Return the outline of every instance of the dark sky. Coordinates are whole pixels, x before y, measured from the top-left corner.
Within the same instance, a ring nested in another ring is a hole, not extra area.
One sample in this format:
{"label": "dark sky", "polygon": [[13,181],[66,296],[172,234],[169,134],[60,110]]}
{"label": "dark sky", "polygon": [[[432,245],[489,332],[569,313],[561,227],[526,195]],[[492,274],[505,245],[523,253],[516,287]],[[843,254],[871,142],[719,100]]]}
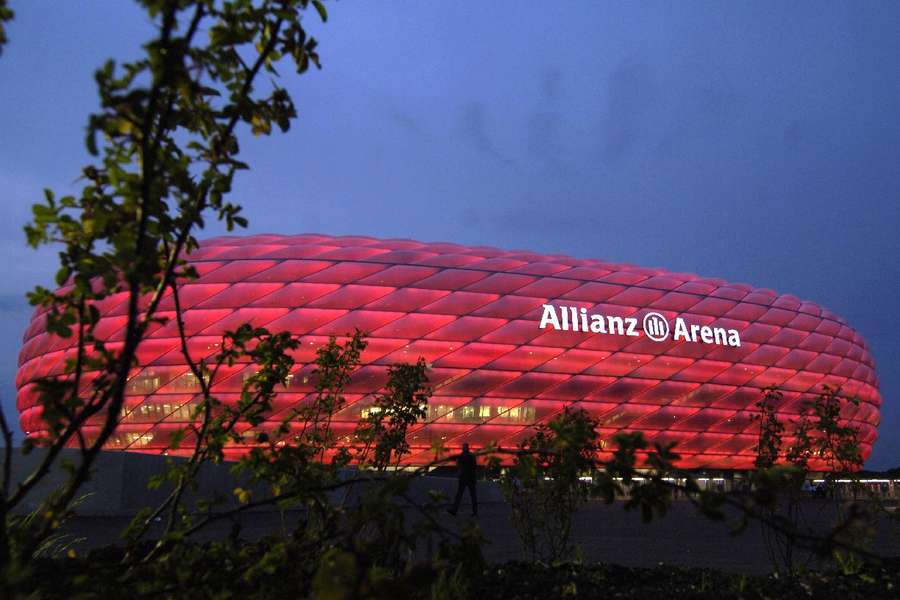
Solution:
{"label": "dark sky", "polygon": [[[287,135],[245,142],[243,158],[253,167],[238,180],[235,199],[244,204],[252,232],[361,234],[494,245],[663,267],[767,287],[816,302],[845,317],[868,341],[877,362],[884,402],[879,438],[868,467],[900,467],[900,342],[900,234],[900,2],[609,3],[587,2],[394,3],[345,1],[330,5],[330,23],[312,27],[320,41],[324,70],[289,80],[301,116]],[[131,4],[117,0],[71,3],[44,1],[13,2],[18,14],[9,31],[11,41],[0,60],[0,247],[4,267],[0,287],[0,390],[8,415],[13,409],[16,356],[30,312],[22,296],[33,285],[52,281],[54,253],[27,250],[21,228],[43,187],[70,192],[86,156],[82,143],[86,116],[96,105],[92,72],[107,56],[133,57],[151,25]]]}

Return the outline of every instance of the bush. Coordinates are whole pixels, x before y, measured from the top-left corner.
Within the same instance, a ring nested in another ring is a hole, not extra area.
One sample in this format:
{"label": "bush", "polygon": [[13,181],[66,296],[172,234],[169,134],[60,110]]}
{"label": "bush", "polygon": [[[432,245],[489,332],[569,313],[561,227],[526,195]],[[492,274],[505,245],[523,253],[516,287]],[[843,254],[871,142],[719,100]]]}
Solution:
{"label": "bush", "polygon": [[571,539],[573,515],[589,497],[590,487],[579,479],[582,474],[591,472],[599,446],[596,421],[584,411],[566,409],[549,423],[539,426],[535,434],[521,443],[514,462],[501,479],[502,490],[511,508],[513,525],[526,551],[533,559],[551,563],[572,557],[574,549]]}

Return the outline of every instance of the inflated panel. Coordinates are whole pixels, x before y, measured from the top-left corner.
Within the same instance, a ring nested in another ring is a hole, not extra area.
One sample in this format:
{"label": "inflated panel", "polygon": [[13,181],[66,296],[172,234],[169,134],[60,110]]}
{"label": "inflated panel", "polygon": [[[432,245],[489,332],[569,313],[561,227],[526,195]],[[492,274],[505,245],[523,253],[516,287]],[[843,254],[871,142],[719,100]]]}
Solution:
{"label": "inflated panel", "polygon": [[[568,406],[583,408],[598,419],[604,440],[621,430],[641,430],[652,440],[678,442],[682,467],[745,468],[752,466],[757,424],[751,417],[767,386],[778,386],[785,394],[779,413],[790,441],[791,424],[807,400],[827,384],[861,400],[858,406],[847,403],[841,416],[859,429],[865,457],[876,437],[881,399],[872,359],[864,340],[840,318],[814,304],[768,290],[688,274],[553,255],[442,243],[317,235],[211,238],[189,257],[202,277],[183,286],[180,293],[190,350],[196,359],[214,356],[223,333],[245,322],[301,337],[289,386],[277,399],[273,421],[309,398],[314,352],[333,335],[342,336],[358,328],[369,333],[369,346],[347,392],[348,405],[337,415],[334,426],[347,434],[385,382],[389,365],[425,358],[434,392],[425,422],[410,432],[410,464],[430,461],[436,441],[453,450],[465,441],[477,448],[490,444],[514,445]],[[199,386],[183,360],[174,321],[154,328],[138,353],[139,365],[128,384],[126,410],[109,448],[157,453],[166,447],[172,433],[189,420]],[[33,384],[40,377],[62,373],[73,342],[48,335],[39,310],[24,336],[17,379],[20,426],[32,437],[43,430]],[[98,337],[120,345],[125,318],[124,294],[102,301]],[[223,402],[236,402],[244,380],[254,367],[239,364],[221,371],[212,389]],[[167,297],[160,307],[170,317],[175,306]],[[247,449],[236,445],[227,451],[234,457]]]}

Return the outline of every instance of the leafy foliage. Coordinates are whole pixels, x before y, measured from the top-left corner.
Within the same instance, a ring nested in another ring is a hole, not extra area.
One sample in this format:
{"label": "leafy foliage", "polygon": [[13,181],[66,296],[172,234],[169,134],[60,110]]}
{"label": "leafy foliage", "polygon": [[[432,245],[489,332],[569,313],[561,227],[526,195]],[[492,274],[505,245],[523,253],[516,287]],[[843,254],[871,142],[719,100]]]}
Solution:
{"label": "leafy foliage", "polygon": [[381,473],[390,465],[399,466],[402,457],[409,452],[407,433],[409,428],[427,415],[427,401],[431,391],[427,389],[427,368],[424,358],[419,358],[415,365],[400,364],[390,367],[384,393],[377,395],[367,414],[362,418],[356,433],[357,439],[364,444],[357,459],[360,464],[370,464]]}
{"label": "leafy foliage", "polygon": [[[239,566],[248,582],[280,571],[289,557],[302,558],[299,579],[307,592],[339,572],[355,593],[403,580],[415,550],[426,541],[438,560],[470,537],[441,530],[434,517],[437,499],[417,506],[423,518],[409,525],[402,508],[412,476],[386,472],[408,452],[406,433],[423,415],[429,394],[425,361],[391,367],[387,388],[373,401],[381,413],[357,427],[365,436],[340,445],[331,420],[345,406],[344,392],[367,344],[361,331],[318,349],[311,401],[285,414],[275,427],[270,426],[276,394],[291,385],[297,339],[246,324],[225,333],[213,357],[191,357],[181,305],[179,284],[198,276],[184,256],[198,246],[195,235],[212,216],[230,229],[247,226],[240,207],[227,200],[236,174],[249,166],[239,159],[239,137],[288,130],[297,113],[290,95],[279,83],[282,66],[301,73],[320,65],[316,42],[303,27],[304,10],[311,7],[322,22],[328,13],[319,0],[141,0],[141,4],[158,31],[139,59],[119,65],[110,59],[95,74],[101,109],[89,118],[85,146],[97,160],[83,169],[84,186],[78,195],[58,197],[48,189],[24,231],[30,246],[54,245],[60,249],[55,288],[38,286],[28,298],[45,313],[48,333],[72,340],[64,374],[37,383],[45,428],[28,439],[46,447],[36,470],[16,488],[10,490],[11,431],[2,421],[7,448],[0,519],[0,547],[4,592],[27,591],[41,582],[33,577],[32,566],[72,509],[74,496],[89,476],[96,457],[118,428],[129,380],[138,368],[138,350],[150,328],[175,320],[183,354],[197,388],[190,422],[168,438],[170,451],[188,455],[187,460],[170,460],[168,470],[149,483],[168,492],[163,503],[138,515],[127,532],[125,549],[113,576],[103,578],[140,593],[163,592],[197,574],[191,538],[209,523],[267,504],[302,515],[291,534],[260,545],[235,547],[238,537],[209,547],[210,553]],[[244,481],[229,498],[198,498],[192,492],[204,464],[224,461],[229,445],[239,442],[254,446],[233,468]],[[63,486],[41,499],[41,506],[28,521],[8,517],[57,464],[62,448],[75,446],[79,453]],[[107,341],[94,334],[101,314],[97,304],[114,295],[124,298],[126,322],[122,341]],[[220,400],[212,392],[223,368],[239,363],[254,365],[237,402]],[[358,458],[377,469],[348,478],[343,468]],[[13,15],[0,3],[0,26]],[[168,574],[169,580],[146,580],[147,573]],[[152,526],[161,521],[164,529],[148,540]],[[172,312],[162,312],[164,298],[175,306]],[[86,423],[99,433],[85,437]],[[68,584],[91,584],[77,577]],[[203,577],[197,585],[213,585]]]}
{"label": "leafy foliage", "polygon": [[753,417],[759,421],[759,440],[757,446],[757,456],[754,463],[757,468],[764,469],[774,466],[778,460],[780,456],[784,426],[777,418],[777,408],[782,404],[783,394],[776,389],[770,388],[765,391],[764,397],[756,403],[759,413]]}
{"label": "leafy foliage", "polygon": [[861,600],[895,598],[899,584],[897,570],[886,566],[868,568],[860,575],[849,576],[838,573],[806,572],[793,579],[774,576],[749,575],[712,570],[661,565],[650,568],[639,568],[602,564],[573,564],[547,565],[518,562],[490,566],[479,580],[476,595],[483,599],[551,600],[570,598],[615,598],[641,600],[648,598],[707,600],[736,599],[748,600],[791,599],[809,599]]}
{"label": "leafy foliage", "polygon": [[[85,144],[96,160],[82,169],[84,186],[78,195],[59,197],[46,189],[43,202],[33,206],[33,220],[24,229],[30,246],[52,245],[60,249],[55,291],[41,285],[29,294],[30,302],[44,311],[48,332],[74,341],[66,356],[64,376],[43,379],[37,386],[45,427],[39,443],[47,448],[35,470],[13,490],[9,481],[11,444],[7,444],[0,518],[0,560],[26,564],[67,515],[96,458],[116,430],[124,405],[126,385],[137,365],[137,351],[148,330],[170,318],[159,310],[164,296],[176,292],[178,283],[196,276],[196,271],[185,263],[185,254],[198,246],[194,231],[203,228],[209,215],[223,221],[229,230],[246,225],[240,207],[226,200],[237,171],[249,167],[238,159],[240,134],[268,135],[275,127],[286,132],[297,113],[289,93],[278,84],[278,66],[289,65],[299,74],[320,63],[316,43],[302,25],[302,17],[311,0],[217,1],[142,0],[142,6],[157,28],[157,36],[145,44],[142,57],[120,65],[108,60],[95,74],[101,110],[89,117]],[[251,360],[271,361],[265,377],[252,383],[235,410],[252,423],[284,366],[276,355],[289,348],[288,340],[243,327],[232,335],[233,348],[249,351]],[[44,498],[26,539],[11,549],[6,529],[9,516],[49,473],[64,447],[75,446],[80,454],[63,486]],[[181,482],[190,479],[189,472],[206,458],[218,456],[229,435],[230,414],[205,392],[202,405],[204,431],[194,433],[204,446],[202,456],[177,477]],[[120,293],[127,308],[123,340],[112,342],[94,336],[100,313],[97,302]],[[210,373],[205,365],[191,362],[193,374],[202,382]],[[0,27],[13,16],[4,0],[0,5]],[[313,6],[322,21],[328,14],[316,1]],[[181,490],[169,504],[177,515]],[[85,424],[94,424],[95,436],[83,434]],[[0,29],[0,46],[6,40],[5,29]],[[269,76],[266,85],[258,81],[263,73]],[[3,419],[4,438],[11,437]]]}
{"label": "leafy foliage", "polygon": [[535,434],[522,442],[514,455],[514,462],[501,479],[501,486],[512,511],[513,524],[527,552],[532,559],[552,563],[571,558],[575,551],[571,540],[573,519],[579,507],[591,497],[596,496],[610,504],[618,498],[625,498],[625,509],[640,509],[644,522],[665,515],[671,499],[673,486],[669,480],[678,456],[672,450],[674,444],[649,446],[641,432],[620,432],[611,439],[615,447],[611,461],[603,462],[597,458],[602,446],[597,429],[598,423],[584,410],[567,408],[548,423],[539,426]]}
{"label": "leafy foliage", "polygon": [[504,495],[511,507],[513,524],[527,552],[533,560],[541,560],[551,563],[570,558],[574,550],[571,539],[573,517],[578,507],[589,498],[590,489],[579,477],[591,471],[600,444],[595,421],[584,410],[572,410],[567,407],[562,413],[549,422],[538,427],[534,435],[524,440],[520,445],[513,464],[501,480]]}
{"label": "leafy foliage", "polygon": [[[796,568],[796,549],[805,532],[803,508],[804,486],[810,476],[810,460],[826,465],[825,481],[827,486],[838,479],[852,476],[863,465],[858,439],[858,430],[841,422],[840,413],[844,404],[857,404],[857,399],[842,399],[839,389],[823,386],[822,392],[805,404],[805,412],[790,425],[791,442],[785,451],[785,426],[777,419],[776,410],[784,396],[778,390],[770,389],[758,404],[760,427],[757,447],[756,470],[752,475],[753,492],[751,499],[753,510],[761,513],[763,533],[774,569],[794,577]],[[861,541],[866,519],[859,510],[851,510],[849,514],[838,511],[841,516],[830,542],[841,541],[852,547]],[[859,557],[854,553],[825,542],[818,550],[820,554],[830,552],[839,562],[856,561]]]}
{"label": "leafy foliage", "polygon": [[3,47],[9,41],[6,33],[5,24],[13,19],[15,13],[9,8],[7,0],[0,0],[0,54],[2,54]]}
{"label": "leafy foliage", "polygon": [[[297,339],[246,324],[225,333],[213,357],[190,356],[178,286],[198,275],[184,257],[198,245],[195,235],[213,217],[230,230],[248,225],[239,207],[228,199],[237,172],[250,167],[239,159],[241,137],[288,130],[297,110],[278,72],[286,68],[301,74],[320,65],[317,43],[302,25],[308,8],[324,23],[329,15],[319,0],[140,0],[157,33],[137,60],[120,64],[109,60],[94,74],[101,108],[89,118],[85,143],[95,161],[83,168],[81,192],[61,197],[47,189],[24,232],[30,246],[57,246],[60,261],[53,288],[38,286],[28,297],[45,314],[48,333],[73,340],[62,376],[43,379],[36,385],[45,426],[37,440],[45,449],[34,471],[15,487],[10,480],[12,433],[0,412],[0,424],[6,445],[0,501],[0,582],[5,597],[20,592],[46,596],[190,595],[200,597],[461,597],[473,595],[484,568],[477,529],[447,531],[436,518],[441,498],[412,502],[409,484],[429,466],[405,474],[395,469],[409,450],[407,435],[424,416],[430,392],[425,361],[391,366],[388,381],[350,435],[332,426],[367,344],[362,331],[331,339],[317,350],[311,398],[270,426],[277,393],[291,387]],[[781,448],[784,428],[775,415],[780,393],[771,389],[761,406],[759,455],[752,493],[741,498],[702,489],[691,474],[677,473],[673,445],[649,444],[640,432],[621,432],[603,443],[589,413],[568,408],[518,447],[502,482],[518,532],[533,558],[553,563],[573,556],[572,516],[592,496],[639,510],[646,521],[665,515],[676,488],[709,517],[722,520],[726,504],[766,523],[792,544],[804,541],[833,552],[846,572],[861,570],[853,548],[865,523],[864,510],[851,507],[827,541],[804,536],[793,515],[779,512],[778,498],[793,491],[816,460],[831,467],[830,481],[861,466],[857,432],[839,419],[846,400],[827,387],[796,424],[791,447]],[[138,515],[127,532],[125,547],[90,557],[46,557],[68,547],[56,532],[68,517],[101,449],[110,441],[123,415],[126,386],[139,366],[138,351],[149,330],[171,320],[176,322],[183,354],[198,388],[190,422],[169,437],[169,450],[188,454],[150,483],[169,492],[161,504]],[[202,544],[193,537],[209,524],[267,504],[299,515],[292,531],[254,543],[241,542],[238,530],[226,540]],[[230,444],[253,446],[233,467],[244,482],[227,498],[198,498],[191,494],[203,465],[225,461]],[[78,461],[63,465],[68,477],[26,518],[13,515],[58,462],[65,447],[78,449]],[[121,295],[126,321],[121,342],[96,336],[100,302]],[[254,364],[236,402],[223,401],[211,392],[223,369],[239,363]],[[6,24],[13,16],[6,0],[0,0],[0,51],[6,42]],[[580,584],[573,579],[554,592],[576,594]],[[597,460],[607,443],[613,448],[608,462]],[[448,451],[435,440],[435,463]],[[494,471],[503,449],[491,449]],[[345,468],[354,462],[364,467],[351,476]],[[162,534],[149,532],[156,522],[163,522]],[[175,311],[160,310],[170,297]],[[406,518],[411,506],[418,519]]]}

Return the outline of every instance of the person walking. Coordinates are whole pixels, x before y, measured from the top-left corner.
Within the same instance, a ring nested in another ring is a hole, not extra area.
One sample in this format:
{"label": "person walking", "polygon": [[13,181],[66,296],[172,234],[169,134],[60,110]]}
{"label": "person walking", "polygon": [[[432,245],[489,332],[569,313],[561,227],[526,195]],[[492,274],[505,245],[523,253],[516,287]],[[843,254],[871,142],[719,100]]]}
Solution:
{"label": "person walking", "polygon": [[477,466],[477,460],[475,455],[470,452],[468,443],[463,443],[461,452],[456,458],[457,467],[458,485],[455,500],[452,506],[448,511],[451,515],[456,515],[465,489],[468,488],[471,502],[472,516],[477,516],[476,474]]}

